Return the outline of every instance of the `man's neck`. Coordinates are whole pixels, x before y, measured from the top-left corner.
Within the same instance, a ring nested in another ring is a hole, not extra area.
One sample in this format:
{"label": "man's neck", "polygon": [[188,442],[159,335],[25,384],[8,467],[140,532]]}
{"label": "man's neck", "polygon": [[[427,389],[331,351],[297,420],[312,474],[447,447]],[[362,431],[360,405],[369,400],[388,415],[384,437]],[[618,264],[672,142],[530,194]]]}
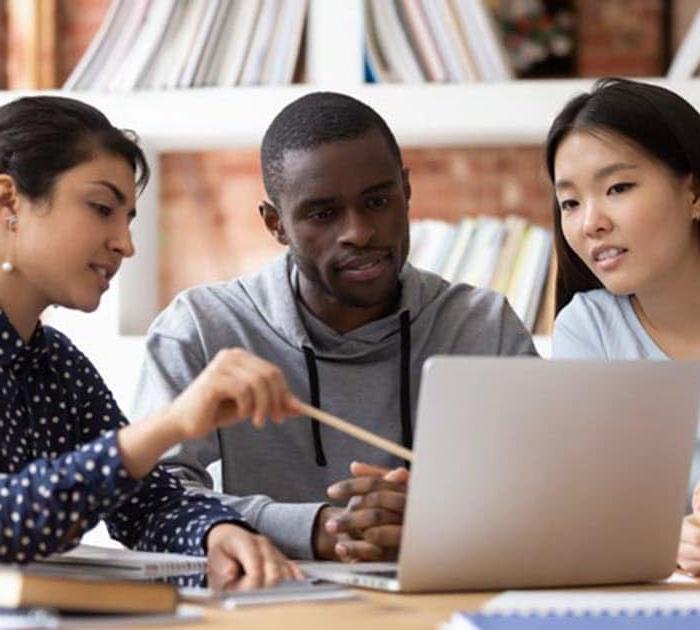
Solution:
{"label": "man's neck", "polygon": [[321,295],[309,288],[300,273],[297,291],[297,297],[312,314],[325,324],[337,332],[343,334],[356,329],[364,325],[382,318],[395,311],[398,305],[400,293],[400,288],[397,284],[397,289],[392,299],[384,303],[365,307],[350,306],[342,303],[332,296],[325,294]]}

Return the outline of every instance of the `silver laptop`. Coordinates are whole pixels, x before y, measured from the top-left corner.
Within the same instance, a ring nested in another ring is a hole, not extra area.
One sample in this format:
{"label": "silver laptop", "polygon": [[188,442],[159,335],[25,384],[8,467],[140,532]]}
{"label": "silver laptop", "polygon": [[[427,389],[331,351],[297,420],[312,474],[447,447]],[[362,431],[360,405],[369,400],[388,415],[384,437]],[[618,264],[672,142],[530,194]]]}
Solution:
{"label": "silver laptop", "polygon": [[637,582],[664,578],[674,570],[700,403],[700,362],[670,361],[550,361],[522,358],[433,357],[424,366],[418,406],[414,458],[399,562],[370,564],[310,563],[303,566],[311,576],[372,588],[406,592],[495,589]]}

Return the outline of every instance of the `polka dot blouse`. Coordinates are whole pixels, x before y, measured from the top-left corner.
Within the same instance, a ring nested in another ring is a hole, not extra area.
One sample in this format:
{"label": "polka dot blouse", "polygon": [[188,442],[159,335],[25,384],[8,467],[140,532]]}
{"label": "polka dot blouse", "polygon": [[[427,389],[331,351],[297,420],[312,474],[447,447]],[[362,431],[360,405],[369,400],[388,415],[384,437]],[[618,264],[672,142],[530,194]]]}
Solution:
{"label": "polka dot blouse", "polygon": [[57,330],[39,325],[28,343],[23,342],[4,313],[0,310],[0,562],[24,562],[75,546],[83,534],[101,519],[106,520],[111,536],[131,548],[203,555],[203,538],[213,525],[220,522],[241,522],[238,513],[212,498],[186,494],[179,482],[158,466],[143,480],[132,480],[122,465],[115,430],[127,423],[111,394],[90,362]]}

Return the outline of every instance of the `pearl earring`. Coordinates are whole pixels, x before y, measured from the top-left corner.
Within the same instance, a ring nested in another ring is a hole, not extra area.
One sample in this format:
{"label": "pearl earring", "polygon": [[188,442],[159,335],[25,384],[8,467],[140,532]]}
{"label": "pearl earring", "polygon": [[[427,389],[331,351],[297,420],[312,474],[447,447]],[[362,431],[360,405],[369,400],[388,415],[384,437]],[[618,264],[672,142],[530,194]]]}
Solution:
{"label": "pearl earring", "polygon": [[[4,273],[11,273],[14,271],[14,267],[13,263],[6,259],[0,266],[0,267]],[[11,229],[16,225],[17,221],[17,216],[12,214],[7,220],[8,228]]]}

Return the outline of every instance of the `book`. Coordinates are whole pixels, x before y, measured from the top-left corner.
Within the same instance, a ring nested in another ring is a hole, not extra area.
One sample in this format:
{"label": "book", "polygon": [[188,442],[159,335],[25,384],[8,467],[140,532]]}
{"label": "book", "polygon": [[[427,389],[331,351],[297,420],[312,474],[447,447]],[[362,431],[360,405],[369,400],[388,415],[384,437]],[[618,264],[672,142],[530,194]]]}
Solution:
{"label": "book", "polygon": [[126,91],[134,89],[153,62],[173,13],[176,0],[152,0],[133,45],[127,53],[120,68],[111,79],[108,85],[110,91]]}
{"label": "book", "polygon": [[441,221],[425,221],[425,242],[421,247],[417,256],[415,256],[411,263],[418,267],[434,273],[441,274],[457,233],[457,226]]}
{"label": "book", "polygon": [[[700,627],[700,593],[695,582],[690,588],[647,588],[635,591],[612,589],[554,589],[507,591],[489,600],[482,610],[477,613],[456,612],[448,623],[442,625],[443,630],[477,629],[490,630],[512,629],[516,630],[543,629],[560,630],[612,629],[653,629],[657,630],[695,628]],[[674,575],[668,582],[677,582]]]}
{"label": "book", "polygon": [[526,220],[516,215],[510,215],[505,219],[506,233],[505,238],[491,283],[491,288],[496,291],[504,294],[507,290],[520,246],[522,241],[527,224]]}
{"label": "book", "polygon": [[96,579],[92,576],[74,577],[44,573],[38,569],[2,568],[0,572],[0,607],[11,608],[45,608],[76,612],[129,613],[174,613],[178,602],[178,593],[176,587],[171,584],[122,580]]}
{"label": "book", "polygon": [[431,30],[430,25],[422,4],[416,0],[399,0],[398,6],[404,27],[416,56],[427,79],[432,82],[446,82],[448,78],[447,69],[439,51],[435,35]]}
{"label": "book", "polygon": [[511,215],[503,219],[491,216],[466,217],[457,224],[431,219],[410,222],[410,247],[408,261],[414,266],[440,275],[450,283],[463,283],[500,292],[507,297],[513,309],[530,331],[550,332],[552,319],[555,271],[550,264],[552,256],[552,236],[550,231],[539,226],[530,224],[522,217]]}
{"label": "book", "polygon": [[480,287],[489,287],[495,271],[506,231],[505,225],[499,219],[492,217],[480,217],[472,239],[473,245],[470,249],[469,254],[462,262],[456,276],[456,281]]}
{"label": "book", "polygon": [[370,4],[375,32],[377,36],[377,48],[381,57],[387,60],[390,71],[390,80],[395,82],[412,83],[420,83],[425,82],[425,77],[412,48],[398,11],[398,7],[392,2],[386,2],[386,0],[370,0]]}
{"label": "book", "polygon": [[496,25],[488,9],[481,0],[454,0],[455,15],[458,17],[462,31],[473,55],[481,79],[485,81],[501,81],[513,79],[514,74]]}
{"label": "book", "polygon": [[266,60],[270,54],[271,42],[280,14],[279,0],[262,0],[247,56],[241,72],[239,83],[243,85],[257,85],[261,84],[262,75]]}
{"label": "book", "polygon": [[595,588],[522,590],[518,591],[512,590],[506,591],[489,600],[483,610],[484,612],[506,614],[586,614],[634,614],[641,612],[689,613],[695,611],[700,611],[700,592],[697,580],[689,579],[684,576],[674,575],[658,588],[650,585],[642,590],[621,590],[617,588]]}
{"label": "book", "polygon": [[126,19],[128,8],[123,0],[112,0],[105,16],[101,23],[97,32],[91,41],[87,49],[73,70],[64,83],[63,89],[70,90],[84,89],[91,85],[109,55],[110,50]]}
{"label": "book", "polygon": [[182,1],[177,1],[174,6],[157,50],[153,59],[140,79],[136,87],[142,89],[165,88],[166,83],[179,41],[178,36],[187,13],[189,5]]}
{"label": "book", "polygon": [[57,574],[79,576],[88,571],[94,575],[110,578],[147,579],[154,578],[205,573],[207,569],[207,558],[180,554],[135,551],[131,550],[107,548],[83,544],[65,553],[55,554],[29,565],[46,572]]}
{"label": "book", "polygon": [[165,81],[165,87],[171,89],[182,87],[181,81],[183,77],[190,57],[194,52],[200,30],[203,26],[210,5],[207,0],[188,0],[185,11],[172,44],[173,55],[170,59],[170,68]]}
{"label": "book", "polygon": [[226,35],[223,39],[220,66],[218,77],[213,83],[224,86],[232,86],[239,83],[241,74],[252,43],[253,34],[261,6],[261,0],[238,0],[235,4],[229,17],[230,29],[225,30]]}
{"label": "book", "polygon": [[294,74],[294,70],[299,56],[299,50],[306,16],[307,6],[306,0],[286,0],[282,5],[273,36],[274,44],[265,62],[261,77],[261,83],[267,85],[283,85],[291,83]]}
{"label": "book", "polygon": [[551,251],[551,234],[539,226],[531,225],[527,228],[516,259],[506,295],[514,311],[523,322],[529,331],[533,330],[536,313],[536,307],[539,303],[540,295],[546,278],[547,268]]}
{"label": "book", "polygon": [[470,217],[465,217],[460,223],[453,243],[442,270],[441,275],[449,282],[454,282],[461,268],[464,257],[477,224],[477,220]]}
{"label": "book", "polygon": [[123,17],[123,21],[113,23],[114,36],[103,63],[89,85],[79,86],[87,88],[104,91],[108,90],[113,77],[119,72],[125,60],[129,56],[129,52],[135,45],[150,6],[148,0],[132,0],[132,2],[125,2],[124,13],[120,13],[117,17]]}
{"label": "book", "polygon": [[557,269],[556,255],[553,251],[550,260],[548,273],[539,306],[536,321],[534,327],[534,335],[551,335],[555,316],[556,281]]}
{"label": "book", "polygon": [[460,35],[455,17],[447,0],[423,0],[423,5],[426,17],[435,36],[435,42],[444,61],[450,82],[467,82],[476,78],[476,73],[469,57],[464,48],[463,40]]}
{"label": "book", "polygon": [[612,614],[605,612],[598,614],[558,614],[554,613],[544,614],[539,613],[527,614],[477,613],[473,614],[463,613],[455,613],[449,622],[440,626],[441,630],[601,630],[675,630],[696,629],[700,624],[700,609],[684,611],[656,611],[652,612],[644,610],[621,614]]}
{"label": "book", "polygon": [[392,71],[386,58],[383,54],[379,42],[379,37],[376,28],[372,6],[368,1],[364,5],[365,37],[365,58],[367,79],[369,83],[384,83],[398,80]]}
{"label": "book", "polygon": [[[225,4],[222,0],[208,0],[201,17],[192,42],[191,47],[178,82],[179,87],[186,88],[196,85],[195,78],[201,65],[207,66],[209,60],[205,53],[212,50],[212,42],[216,41],[218,34],[218,27],[224,14]],[[206,68],[202,68],[202,75],[206,72]]]}

